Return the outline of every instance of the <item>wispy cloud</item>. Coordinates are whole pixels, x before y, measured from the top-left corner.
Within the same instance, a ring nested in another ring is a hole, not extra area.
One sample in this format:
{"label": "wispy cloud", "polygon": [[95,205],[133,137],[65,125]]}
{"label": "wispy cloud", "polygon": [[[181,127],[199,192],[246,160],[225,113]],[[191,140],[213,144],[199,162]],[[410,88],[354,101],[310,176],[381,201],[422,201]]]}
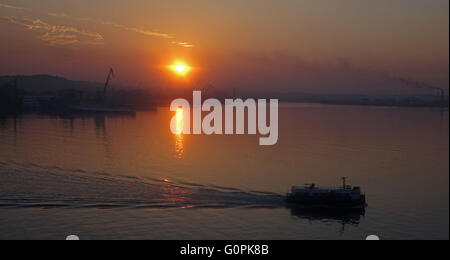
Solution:
{"label": "wispy cloud", "polygon": [[[93,32],[86,30],[79,29],[75,27],[62,25],[53,25],[38,19],[31,20],[27,18],[19,18],[9,16],[11,17],[2,17],[12,24],[21,25],[31,31],[35,31],[43,33],[38,38],[48,43],[53,46],[60,45],[75,45],[84,43],[91,44],[103,44],[103,36],[99,33]],[[72,16],[71,14],[55,12],[39,13],[33,10],[21,7],[4,4],[0,3],[0,8],[15,9],[25,11],[30,11],[39,15],[40,16],[44,16],[62,19],[67,19],[75,21],[81,21],[100,24],[113,27],[121,30],[136,33],[144,36],[171,40],[171,44],[185,48],[191,48],[195,46],[191,43],[182,41],[177,41],[175,36],[167,33],[136,26],[129,26],[119,23],[111,21],[106,21],[89,18],[81,18]]]}
{"label": "wispy cloud", "polygon": [[70,15],[63,13],[55,13],[49,12],[51,13],[47,13],[48,16],[59,17],[63,18],[67,18],[71,16]]}
{"label": "wispy cloud", "polygon": [[[174,40],[176,37],[170,34],[166,33],[159,32],[155,30],[149,30],[142,27],[132,27],[121,24],[116,23],[114,22],[104,21],[100,21],[101,24],[105,25],[112,26],[119,29],[132,32],[146,36]],[[188,42],[172,41],[172,45],[173,44],[177,46],[187,48],[191,48],[195,46],[193,44]]]}
{"label": "wispy cloud", "polygon": [[38,38],[46,42],[52,46],[62,46],[84,44],[90,44],[94,45],[103,44],[103,36],[99,33],[81,29],[75,27],[60,25],[53,25],[43,21],[40,19],[36,19],[32,20],[23,18],[22,19],[14,17],[2,17],[5,19],[11,24],[14,24],[22,26],[31,31],[42,33]]}
{"label": "wispy cloud", "polygon": [[172,44],[182,47],[186,48],[190,48],[194,47],[194,45],[190,43],[186,42],[178,42],[174,41],[173,43],[172,41]]}
{"label": "wispy cloud", "polygon": [[172,39],[176,37],[170,35],[170,34],[153,31],[151,31],[141,27],[140,28],[136,27],[131,27],[113,22],[106,21],[102,21],[100,22],[104,25],[108,25],[121,29],[128,31],[134,32],[140,34],[147,36],[164,38],[167,39]]}
{"label": "wispy cloud", "polygon": [[14,6],[0,3],[0,8],[12,9],[19,10],[27,10],[26,8]]}

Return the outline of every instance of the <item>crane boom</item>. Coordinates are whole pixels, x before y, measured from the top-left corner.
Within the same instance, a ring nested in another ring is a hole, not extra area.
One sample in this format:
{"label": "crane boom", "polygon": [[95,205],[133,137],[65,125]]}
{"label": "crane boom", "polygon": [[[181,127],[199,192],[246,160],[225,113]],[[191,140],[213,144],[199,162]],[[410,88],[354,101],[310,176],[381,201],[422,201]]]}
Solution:
{"label": "crane boom", "polygon": [[114,70],[111,68],[110,68],[105,84],[103,91],[103,98],[106,99],[107,90],[110,80],[115,77]]}
{"label": "crane boom", "polygon": [[421,82],[409,79],[397,77],[389,77],[389,79],[399,83],[403,85],[403,86],[410,87],[425,89],[433,90],[438,92],[439,95],[441,100],[441,104],[443,105],[445,101],[445,90],[442,88],[433,86],[424,82]]}
{"label": "crane boom", "polygon": [[443,88],[436,87],[426,83],[404,78],[396,77],[390,77],[389,79],[402,84],[403,85],[409,87],[413,87],[417,88],[426,89],[435,90],[439,92],[439,94],[444,94],[445,92]]}

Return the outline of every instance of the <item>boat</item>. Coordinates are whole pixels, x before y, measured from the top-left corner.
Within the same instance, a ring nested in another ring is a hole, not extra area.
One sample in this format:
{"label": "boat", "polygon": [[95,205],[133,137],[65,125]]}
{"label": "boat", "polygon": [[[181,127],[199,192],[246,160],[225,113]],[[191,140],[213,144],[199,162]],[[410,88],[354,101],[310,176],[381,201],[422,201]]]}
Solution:
{"label": "boat", "polygon": [[363,210],[367,207],[365,194],[362,192],[360,187],[353,187],[349,185],[346,185],[346,178],[342,177],[343,185],[337,188],[320,188],[313,184],[307,184],[303,187],[298,187],[296,186],[292,187],[291,193],[288,193],[286,197],[286,202],[296,206],[310,209],[333,210],[331,211],[340,210]]}

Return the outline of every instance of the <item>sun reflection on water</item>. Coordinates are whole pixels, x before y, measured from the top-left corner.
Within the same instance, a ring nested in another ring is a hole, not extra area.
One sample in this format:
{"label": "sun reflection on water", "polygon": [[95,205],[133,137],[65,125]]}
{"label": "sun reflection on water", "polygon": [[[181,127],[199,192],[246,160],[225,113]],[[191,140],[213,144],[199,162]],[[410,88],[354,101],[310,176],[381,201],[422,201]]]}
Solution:
{"label": "sun reflection on water", "polygon": [[175,148],[176,158],[178,159],[182,159],[183,157],[184,152],[183,135],[183,110],[181,107],[177,109],[176,114],[176,125],[175,144]]}
{"label": "sun reflection on water", "polygon": [[175,135],[176,140],[175,141],[175,151],[177,159],[182,159],[183,157],[184,152],[183,137],[182,133]]}

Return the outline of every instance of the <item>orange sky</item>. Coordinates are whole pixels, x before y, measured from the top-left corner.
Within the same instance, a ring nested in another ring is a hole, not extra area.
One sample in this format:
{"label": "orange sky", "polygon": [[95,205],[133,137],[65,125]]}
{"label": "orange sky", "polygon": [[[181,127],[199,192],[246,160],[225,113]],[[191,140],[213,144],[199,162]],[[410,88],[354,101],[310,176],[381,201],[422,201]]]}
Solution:
{"label": "orange sky", "polygon": [[420,0],[341,0],[282,0],[213,1],[201,0],[184,1],[116,0],[39,0],[0,0],[0,29],[2,33],[0,44],[0,74],[49,74],[84,80],[103,81],[108,67],[113,66],[117,72],[117,83],[143,87],[163,87],[181,84],[165,67],[175,60],[183,60],[195,68],[183,84],[200,85],[211,83],[220,88],[238,88],[263,91],[299,91],[329,93],[376,93],[384,83],[380,78],[388,75],[405,77],[428,82],[441,87],[448,87],[449,51],[449,2],[445,0],[424,1]]}

